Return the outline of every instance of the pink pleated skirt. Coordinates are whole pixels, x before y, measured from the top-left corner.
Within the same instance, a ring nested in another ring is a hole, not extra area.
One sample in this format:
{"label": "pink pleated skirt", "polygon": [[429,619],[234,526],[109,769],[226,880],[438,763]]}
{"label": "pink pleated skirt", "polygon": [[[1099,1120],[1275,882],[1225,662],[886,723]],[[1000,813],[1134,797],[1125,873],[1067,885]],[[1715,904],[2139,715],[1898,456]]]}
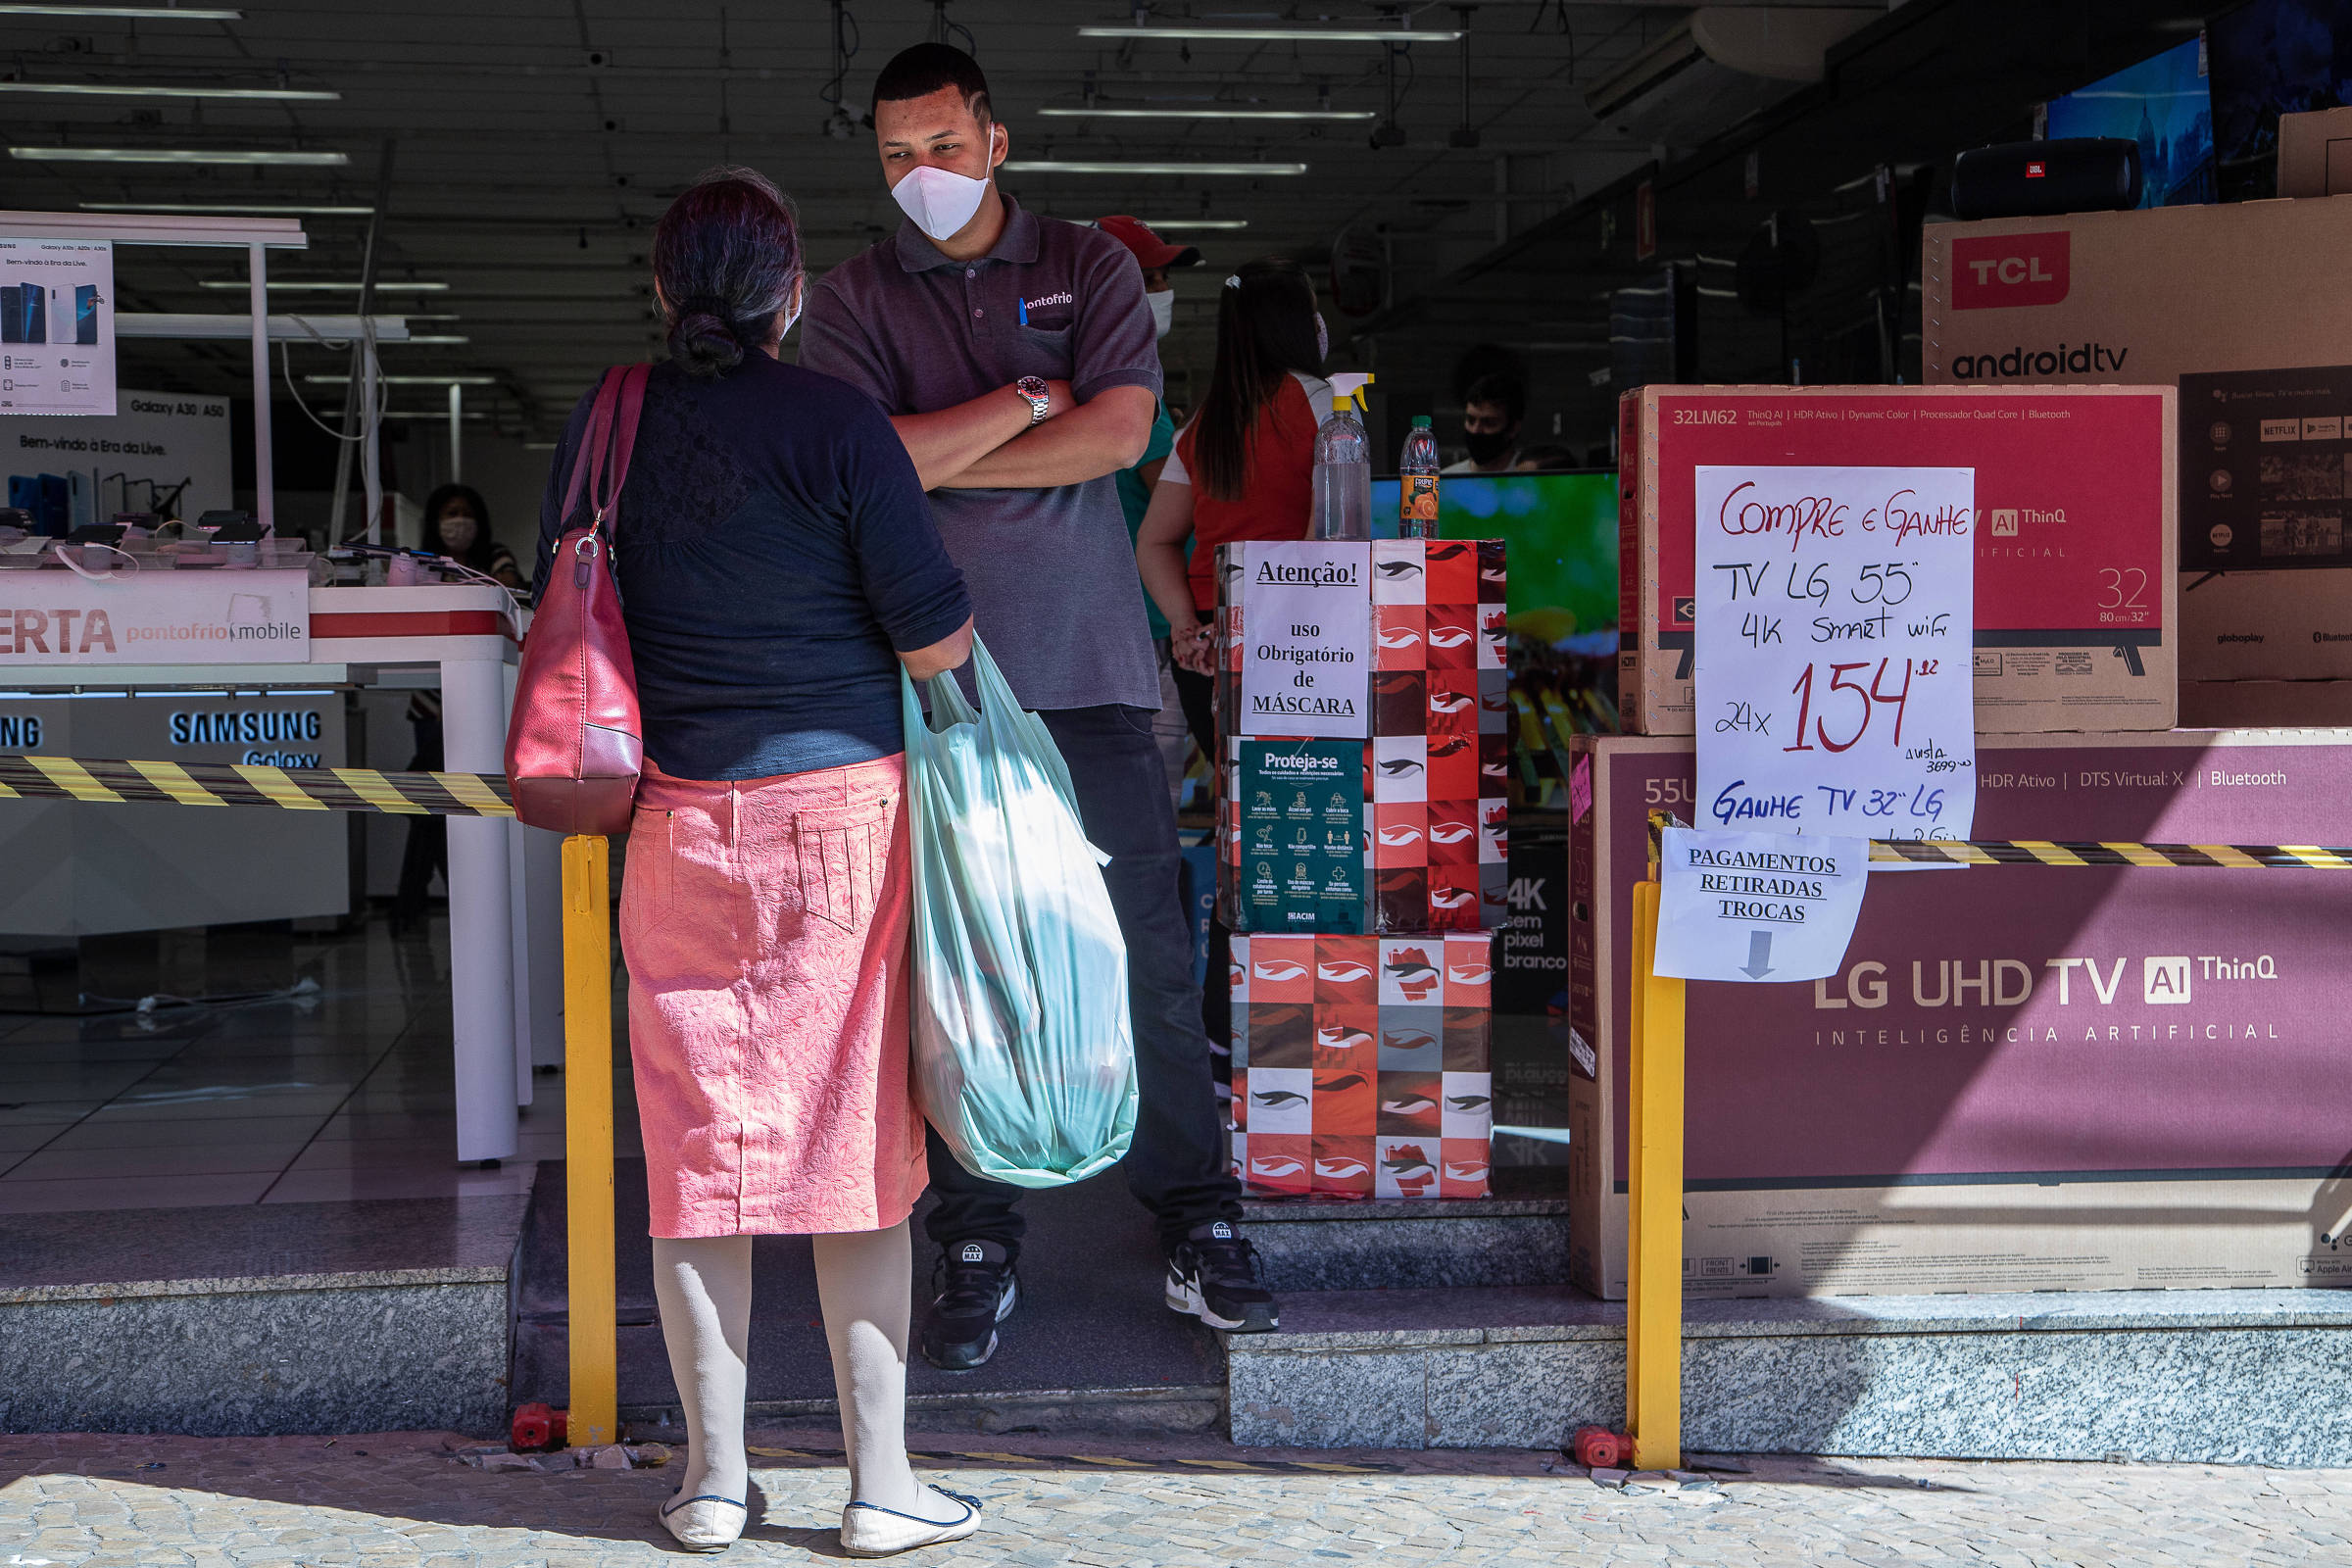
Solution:
{"label": "pink pleated skirt", "polygon": [[926,1183],[923,1123],[910,1096],[907,955],[911,896],[902,756],[772,778],[720,782],[675,779],[647,764],[627,847],[619,928],[629,975],[630,1049],[648,1170],[652,1235],[666,1239],[876,1230],[904,1221]]}

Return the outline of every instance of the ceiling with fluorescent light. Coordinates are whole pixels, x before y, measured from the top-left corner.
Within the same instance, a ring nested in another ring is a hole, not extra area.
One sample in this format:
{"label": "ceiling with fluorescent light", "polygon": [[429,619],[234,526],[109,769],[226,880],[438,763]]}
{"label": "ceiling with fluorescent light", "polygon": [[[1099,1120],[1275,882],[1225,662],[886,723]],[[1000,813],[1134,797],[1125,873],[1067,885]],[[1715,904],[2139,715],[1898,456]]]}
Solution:
{"label": "ceiling with fluorescent light", "polygon": [[[385,347],[388,372],[488,375],[467,400],[505,429],[543,436],[603,365],[647,356],[657,343],[645,260],[654,220],[698,171],[724,160],[760,168],[798,200],[813,264],[826,267],[897,226],[867,130],[828,137],[831,22],[825,0],[718,4],[691,0],[248,0],[235,23],[0,15],[0,108],[10,148],[335,153],[339,167],[172,165],[0,159],[0,207],[67,211],[84,202],[231,209],[382,206],[380,309],[431,311],[437,342]],[[1131,212],[1200,247],[1207,265],[1179,279],[1178,332],[1164,348],[1175,376],[1206,376],[1216,283],[1240,260],[1276,252],[1320,262],[1344,230],[1377,235],[1396,291],[1444,273],[1646,160],[1651,146],[1594,125],[1583,92],[1669,30],[1682,7],[1557,0],[1482,0],[1469,19],[1467,148],[1461,46],[1429,40],[1393,55],[1381,42],[1080,38],[1080,25],[1133,25],[1138,13],[1115,5],[986,0],[848,0],[855,52],[843,87],[849,115],[862,116],[874,74],[896,49],[928,36],[940,16],[987,69],[1015,161],[1125,167],[1141,162],[1244,165],[1243,172],[1200,175],[1016,172],[1003,180],[1029,207],[1063,218]],[[1145,25],[1461,28],[1454,5],[1181,5],[1160,0]],[[215,283],[243,276],[231,254],[137,248],[118,255],[120,308],[157,313],[236,309]],[[238,394],[248,373],[237,345],[142,343],[124,346],[126,381]],[[312,249],[272,259],[278,279],[326,282],[357,280],[368,220],[347,212],[305,217]],[[1372,116],[1352,121],[1045,116],[1090,104],[1107,108],[1335,110]],[[24,83],[296,91],[333,98],[119,96],[7,90]],[[295,376],[343,368],[325,349],[295,350]],[[1369,145],[1389,110],[1393,60],[1400,135]],[[1304,175],[1252,174],[1259,165],[1305,164]],[[318,293],[319,308],[354,309],[350,294]],[[392,292],[418,281],[449,285],[428,294]]]}

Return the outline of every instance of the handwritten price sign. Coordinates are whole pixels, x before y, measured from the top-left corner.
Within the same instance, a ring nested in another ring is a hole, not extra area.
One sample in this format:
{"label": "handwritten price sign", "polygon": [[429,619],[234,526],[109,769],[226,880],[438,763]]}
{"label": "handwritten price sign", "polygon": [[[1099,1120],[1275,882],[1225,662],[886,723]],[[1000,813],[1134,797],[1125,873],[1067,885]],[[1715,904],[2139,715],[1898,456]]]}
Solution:
{"label": "handwritten price sign", "polygon": [[1697,810],[1701,827],[1890,839],[1967,838],[1975,804],[1972,644],[1976,515],[1973,469],[1721,466],[1695,468],[1697,570],[1693,680],[1697,707]]}

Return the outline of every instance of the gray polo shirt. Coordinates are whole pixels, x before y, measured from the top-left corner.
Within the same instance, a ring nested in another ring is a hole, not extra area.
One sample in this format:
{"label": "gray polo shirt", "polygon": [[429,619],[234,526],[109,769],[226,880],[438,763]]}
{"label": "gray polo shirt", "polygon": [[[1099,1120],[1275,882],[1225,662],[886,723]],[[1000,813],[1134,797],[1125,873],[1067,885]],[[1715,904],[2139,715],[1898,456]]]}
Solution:
{"label": "gray polo shirt", "polygon": [[[800,366],[843,379],[872,396],[891,415],[922,414],[960,404],[1029,375],[1068,380],[1080,402],[1115,386],[1162,390],[1155,336],[1139,267],[1124,245],[1097,229],[1029,214],[1006,196],[1007,223],[991,253],[967,265],[944,256],[913,223],[832,269],[813,288],[801,328]],[[939,489],[929,495],[941,537],[967,583],[979,634],[1026,709],[1054,710],[1116,704],[1157,710],[1159,683],[1132,547],[1113,473],[1081,483],[1043,489]]]}

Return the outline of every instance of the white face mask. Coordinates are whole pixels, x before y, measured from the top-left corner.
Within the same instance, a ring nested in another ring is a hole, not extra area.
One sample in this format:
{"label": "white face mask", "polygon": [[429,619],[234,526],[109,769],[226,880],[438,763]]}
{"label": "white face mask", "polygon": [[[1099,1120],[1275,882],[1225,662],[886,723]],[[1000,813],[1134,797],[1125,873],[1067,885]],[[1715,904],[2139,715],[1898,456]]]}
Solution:
{"label": "white face mask", "polygon": [[986,178],[977,179],[927,164],[914,169],[891,188],[894,199],[910,220],[935,242],[946,242],[972,220],[990,184]]}
{"label": "white face mask", "polygon": [[1148,292],[1146,298],[1154,325],[1156,337],[1163,338],[1172,330],[1174,294],[1172,289],[1155,292]]}

